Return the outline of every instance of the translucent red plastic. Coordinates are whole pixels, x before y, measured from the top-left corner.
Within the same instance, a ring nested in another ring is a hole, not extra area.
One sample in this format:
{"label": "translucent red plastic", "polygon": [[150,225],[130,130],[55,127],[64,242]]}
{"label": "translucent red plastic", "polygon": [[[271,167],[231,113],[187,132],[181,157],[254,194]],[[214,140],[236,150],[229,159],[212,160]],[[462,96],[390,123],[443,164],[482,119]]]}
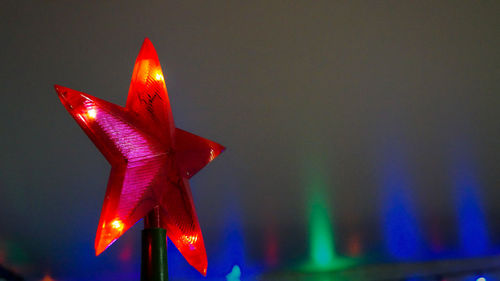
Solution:
{"label": "translucent red plastic", "polygon": [[205,248],[188,181],[195,174],[223,151],[223,146],[175,127],[163,74],[155,49],[149,40],[145,39],[135,64],[126,106],[122,107],[81,92],[57,85],[55,87],[61,101],[71,115],[94,143],[112,166],[95,242],[96,255],[100,254],[126,231],[155,207],[159,205],[161,227],[166,229],[168,236],[188,262],[202,274],[206,276],[207,262]]}

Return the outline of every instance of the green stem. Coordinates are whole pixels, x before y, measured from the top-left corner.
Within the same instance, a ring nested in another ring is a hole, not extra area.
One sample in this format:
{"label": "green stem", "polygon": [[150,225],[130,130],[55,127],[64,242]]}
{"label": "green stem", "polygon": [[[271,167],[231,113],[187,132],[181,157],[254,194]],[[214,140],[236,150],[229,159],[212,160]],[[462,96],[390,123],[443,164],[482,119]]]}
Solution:
{"label": "green stem", "polygon": [[166,230],[159,227],[159,212],[156,210],[152,210],[145,220],[145,228],[142,232],[142,249],[141,272],[141,281],[168,281],[167,245],[166,244]]}

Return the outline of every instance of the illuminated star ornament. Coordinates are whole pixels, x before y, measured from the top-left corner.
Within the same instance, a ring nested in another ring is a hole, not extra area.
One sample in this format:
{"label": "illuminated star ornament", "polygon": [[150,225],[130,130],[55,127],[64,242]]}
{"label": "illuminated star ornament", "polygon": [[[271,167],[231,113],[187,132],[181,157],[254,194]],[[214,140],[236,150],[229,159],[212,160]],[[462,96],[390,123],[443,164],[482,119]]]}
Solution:
{"label": "illuminated star ornament", "polygon": [[57,85],[55,88],[63,105],[101,152],[112,166],[96,236],[95,245],[96,256],[100,254],[132,226],[154,209],[159,211],[160,227],[166,229],[167,235],[187,261],[202,274],[206,276],[207,260],[205,248],[188,181],[195,174],[220,154],[225,148],[219,144],[175,127],[164,78],[157,54],[150,40],[146,38],[135,63],[126,105],[122,107],[81,92]]}

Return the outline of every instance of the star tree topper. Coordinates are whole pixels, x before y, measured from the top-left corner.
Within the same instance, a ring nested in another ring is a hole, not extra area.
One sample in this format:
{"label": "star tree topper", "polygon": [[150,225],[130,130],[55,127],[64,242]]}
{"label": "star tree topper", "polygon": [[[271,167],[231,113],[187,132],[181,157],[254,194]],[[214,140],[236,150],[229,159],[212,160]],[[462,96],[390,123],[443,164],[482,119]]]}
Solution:
{"label": "star tree topper", "polygon": [[112,166],[96,236],[95,245],[96,256],[100,254],[133,225],[155,208],[160,209],[160,226],[167,230],[167,235],[187,261],[202,274],[206,276],[207,266],[207,258],[201,231],[195,210],[188,180],[221,153],[225,148],[219,144],[182,130],[175,127],[163,74],[156,52],[150,40],[146,38],[135,63],[126,106],[122,107],[81,92],[57,85],[55,88],[63,105],[101,152]]}

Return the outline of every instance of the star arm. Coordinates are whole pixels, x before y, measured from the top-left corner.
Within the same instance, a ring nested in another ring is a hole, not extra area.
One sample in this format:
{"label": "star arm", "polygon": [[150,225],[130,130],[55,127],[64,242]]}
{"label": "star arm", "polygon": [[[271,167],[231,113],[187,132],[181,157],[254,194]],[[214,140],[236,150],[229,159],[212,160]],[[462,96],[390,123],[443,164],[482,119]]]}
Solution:
{"label": "star arm", "polygon": [[56,85],[55,87],[63,104],[74,119],[112,165],[126,162],[130,162],[153,157],[165,153],[162,145],[152,136],[148,134],[144,128],[139,128],[136,121],[124,108],[84,93],[64,87]]}
{"label": "star arm", "polygon": [[190,264],[202,274],[206,277],[207,265],[207,257],[202,234],[192,197],[188,180],[179,176],[174,182],[170,176],[169,187],[162,197],[161,205],[161,227],[167,229],[167,235],[189,264]]}
{"label": "star arm", "polygon": [[225,150],[225,147],[215,142],[198,136],[183,130],[176,128],[175,133],[175,150],[180,172],[182,176],[189,179],[202,169],[205,166],[216,158],[221,153]]}
{"label": "star arm", "polygon": [[136,126],[133,119],[125,109],[113,104],[84,93],[56,85],[56,89],[62,102],[68,111],[111,164],[112,168],[96,238],[96,254],[100,254],[104,250],[130,227],[139,220],[150,210],[154,207],[156,201],[151,193],[154,185],[158,185],[157,180],[160,175],[165,172],[165,166],[167,155],[161,145],[152,137]]}
{"label": "star arm", "polygon": [[164,163],[166,162],[166,157],[153,157],[142,161],[139,163],[130,162],[126,165],[121,165],[112,167],[100,219],[97,230],[95,242],[96,255],[98,255],[106,249],[124,233],[158,204],[153,193],[153,187],[157,186],[161,180],[161,175],[165,173]]}
{"label": "star arm", "polygon": [[165,144],[170,145],[173,141],[173,136],[175,127],[164,77],[156,51],[150,40],[146,38],[142,46],[135,63],[127,100],[126,107],[133,115],[143,123],[156,128],[153,133],[159,139]]}

